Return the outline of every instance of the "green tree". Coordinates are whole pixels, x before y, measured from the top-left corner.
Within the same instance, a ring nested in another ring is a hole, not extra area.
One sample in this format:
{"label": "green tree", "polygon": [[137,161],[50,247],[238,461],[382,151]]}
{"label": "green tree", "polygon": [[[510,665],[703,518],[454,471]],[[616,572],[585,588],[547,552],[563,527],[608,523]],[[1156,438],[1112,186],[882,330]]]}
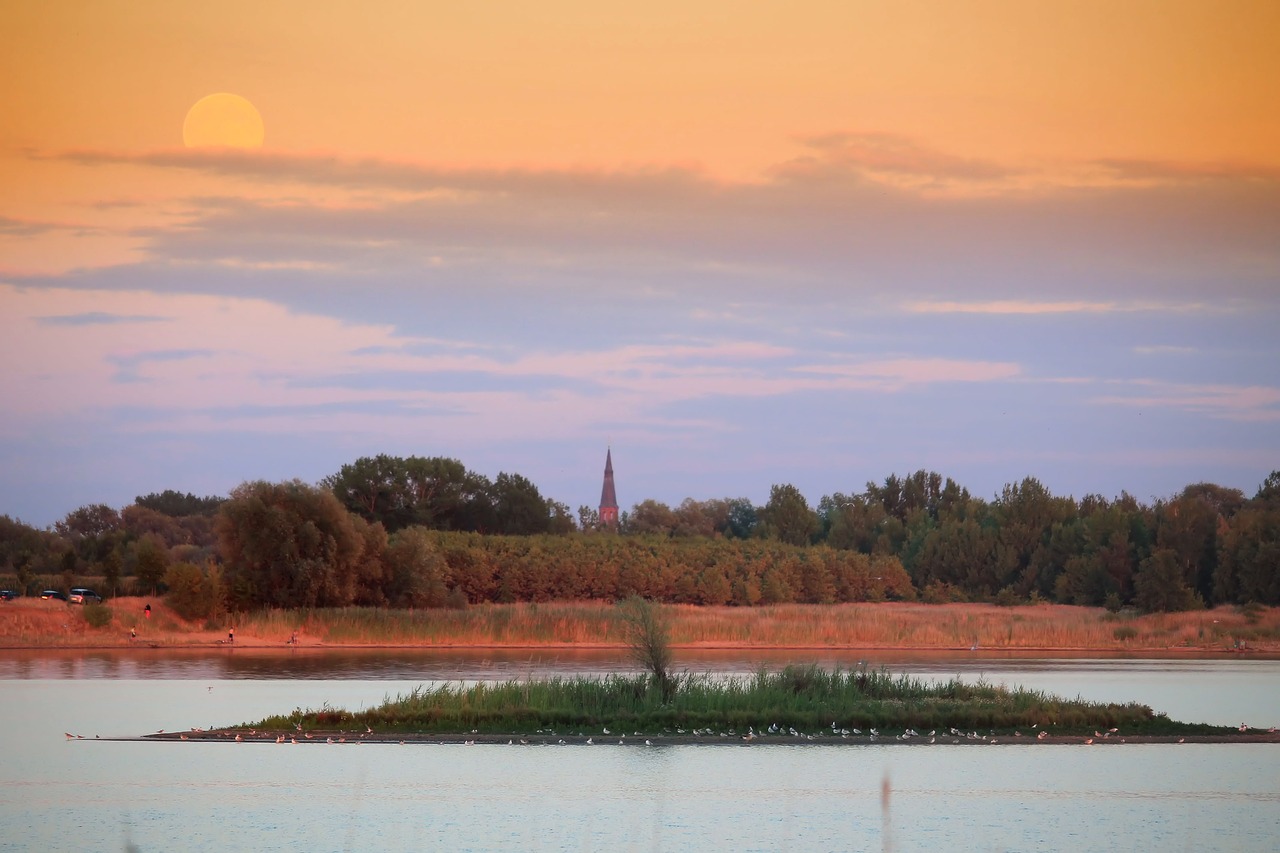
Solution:
{"label": "green tree", "polygon": [[673,659],[669,623],[660,605],[637,596],[632,596],[619,603],[619,612],[624,640],[627,644],[634,662],[648,672],[654,685],[661,691],[664,701],[670,698],[677,683],[670,670]]}
{"label": "green tree", "polygon": [[166,600],[170,607],[183,618],[188,620],[209,619],[219,610],[220,603],[218,599],[221,592],[217,581],[206,576],[200,567],[188,562],[178,562],[171,565],[165,572],[163,580],[167,589]]}
{"label": "green tree", "polygon": [[492,486],[493,504],[496,522],[493,532],[509,535],[530,535],[546,533],[550,526],[550,515],[547,503],[533,483],[522,475],[503,472],[498,475]]}
{"label": "green tree", "polygon": [[1143,611],[1152,612],[1181,611],[1197,608],[1201,603],[1195,592],[1187,582],[1183,565],[1177,554],[1170,549],[1160,548],[1142,562],[1135,578],[1135,602]]}
{"label": "green tree", "polygon": [[118,550],[114,549],[106,555],[101,565],[101,571],[107,586],[108,594],[113,597],[117,594],[119,581],[123,572],[123,560]]}
{"label": "green tree", "polygon": [[816,513],[810,508],[805,498],[795,486],[789,484],[775,485],[771,487],[770,497],[762,512],[764,523],[769,536],[791,545],[808,545],[820,529],[819,520]]}
{"label": "green tree", "polygon": [[201,498],[189,493],[184,494],[173,490],[166,490],[161,493],[153,493],[135,498],[135,505],[172,517],[197,516],[212,517],[225,498],[210,496]]}
{"label": "green tree", "polygon": [[676,515],[667,504],[651,499],[646,499],[635,505],[628,516],[627,524],[623,529],[624,533],[635,535],[648,535],[671,536],[676,528],[678,520]]}
{"label": "green tree", "polygon": [[415,526],[400,531],[390,538],[386,554],[389,575],[386,595],[395,606],[419,608],[444,608],[448,594],[449,568],[433,536],[425,527]]}
{"label": "green tree", "polygon": [[169,566],[169,553],[163,542],[158,537],[149,534],[137,542],[135,552],[136,560],[134,570],[135,576],[144,589],[155,593]]}
{"label": "green tree", "polygon": [[281,483],[256,482],[241,484],[220,508],[216,523],[220,550],[225,566],[225,581],[237,605],[291,607],[346,606],[357,600],[366,542],[365,536],[332,492],[296,481]]}

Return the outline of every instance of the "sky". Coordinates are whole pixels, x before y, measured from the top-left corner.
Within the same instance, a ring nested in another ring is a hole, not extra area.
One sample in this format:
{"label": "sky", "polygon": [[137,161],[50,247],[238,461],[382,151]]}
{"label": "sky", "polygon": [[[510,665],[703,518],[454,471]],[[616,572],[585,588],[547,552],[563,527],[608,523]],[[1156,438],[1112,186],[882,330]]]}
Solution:
{"label": "sky", "polygon": [[[939,471],[985,499],[1031,475],[1056,494],[1163,498],[1204,480],[1252,493],[1280,461],[1280,3],[1238,0],[1098,2],[590,2],[398,3],[230,2],[215,4],[104,1],[0,5],[0,512],[42,527],[89,502],[119,506],[161,490],[223,495],[247,479],[318,481],[363,455],[448,456],[489,477],[516,471],[571,508],[598,503],[606,447],[612,449],[620,505],[735,496],[764,503],[773,484],[794,483],[811,501],[920,469]],[[219,93],[249,113],[192,108]]]}

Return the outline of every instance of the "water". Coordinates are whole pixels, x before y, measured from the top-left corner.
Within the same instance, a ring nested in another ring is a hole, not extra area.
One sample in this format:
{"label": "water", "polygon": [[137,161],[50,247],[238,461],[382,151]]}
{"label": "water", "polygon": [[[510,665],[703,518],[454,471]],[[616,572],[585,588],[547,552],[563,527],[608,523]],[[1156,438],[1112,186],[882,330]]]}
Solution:
{"label": "water", "polygon": [[[627,671],[627,663],[607,654],[383,653],[255,654],[234,653],[0,652],[0,850],[469,850],[846,850],[857,849],[1092,850],[1273,850],[1280,835],[1280,747],[1268,745],[1030,746],[616,746],[294,745],[107,742],[93,738],[243,722],[299,707],[366,707],[423,683],[573,672]],[[873,661],[926,676],[980,678],[1091,698],[1145,701],[1177,718],[1268,726],[1280,722],[1280,660],[1068,660],[881,654]],[[750,672],[762,655],[705,654],[685,661],[692,671]],[[858,660],[837,654],[821,663],[850,666]],[[772,666],[798,655],[767,655]],[[87,736],[68,742],[63,731]]]}

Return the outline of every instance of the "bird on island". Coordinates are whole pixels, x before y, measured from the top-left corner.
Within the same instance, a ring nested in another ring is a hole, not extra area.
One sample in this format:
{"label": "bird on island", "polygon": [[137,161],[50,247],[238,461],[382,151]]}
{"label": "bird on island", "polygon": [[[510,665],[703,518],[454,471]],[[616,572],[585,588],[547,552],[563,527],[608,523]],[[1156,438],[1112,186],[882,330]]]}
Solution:
{"label": "bird on island", "polygon": [[588,737],[586,743],[588,745],[593,745],[593,739],[590,737]]}
{"label": "bird on island", "polygon": [[1044,740],[1049,734],[1045,731],[1040,731],[1036,738],[1039,740]]}
{"label": "bird on island", "polygon": [[70,733],[68,733],[64,732],[65,736],[67,740],[71,740],[76,738],[76,736]]}
{"label": "bird on island", "polygon": [[180,734],[180,739],[184,741],[188,740],[188,736],[185,734]]}
{"label": "bird on island", "polygon": [[607,735],[611,734],[607,727],[603,727],[602,732],[603,730],[603,734]]}
{"label": "bird on island", "polygon": [[242,742],[242,737],[238,732],[235,736],[234,740],[238,743]]}
{"label": "bird on island", "polygon": [[652,744],[650,740],[646,739],[645,741],[645,745],[648,746],[652,746]]}
{"label": "bird on island", "polygon": [[1086,738],[1084,742],[1086,746],[1087,745],[1091,745],[1095,742],[1093,738]]}

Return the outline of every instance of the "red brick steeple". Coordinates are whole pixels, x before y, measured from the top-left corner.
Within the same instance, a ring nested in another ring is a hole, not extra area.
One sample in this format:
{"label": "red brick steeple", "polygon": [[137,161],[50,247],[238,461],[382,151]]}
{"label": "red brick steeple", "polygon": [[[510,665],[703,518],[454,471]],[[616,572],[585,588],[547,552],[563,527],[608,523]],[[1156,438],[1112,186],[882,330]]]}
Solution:
{"label": "red brick steeple", "polygon": [[599,520],[602,525],[609,526],[616,526],[618,522],[618,514],[619,510],[617,502],[610,448],[607,450],[601,500],[599,510]]}

